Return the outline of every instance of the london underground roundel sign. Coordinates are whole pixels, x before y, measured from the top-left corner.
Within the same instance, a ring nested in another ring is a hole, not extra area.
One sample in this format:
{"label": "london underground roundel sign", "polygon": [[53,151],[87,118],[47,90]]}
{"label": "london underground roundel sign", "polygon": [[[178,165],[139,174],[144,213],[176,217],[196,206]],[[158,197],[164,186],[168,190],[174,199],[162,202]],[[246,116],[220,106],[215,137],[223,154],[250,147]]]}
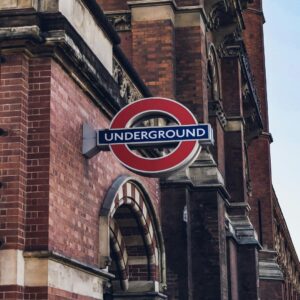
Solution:
{"label": "london underground roundel sign", "polygon": [[[110,129],[102,130],[97,130],[97,146],[101,148],[109,148],[120,162],[127,168],[132,171],[146,176],[155,177],[165,176],[189,165],[197,156],[201,149],[201,144],[209,144],[213,142],[213,136],[210,124],[199,124],[191,112],[184,106],[176,101],[164,98],[146,98],[131,103],[119,111],[111,122]],[[133,127],[133,125],[148,117],[166,117],[175,121],[178,125],[159,127]],[[165,156],[152,158],[139,155],[137,149],[140,147],[154,148],[159,146],[168,147],[173,146],[177,144],[174,150]]]}

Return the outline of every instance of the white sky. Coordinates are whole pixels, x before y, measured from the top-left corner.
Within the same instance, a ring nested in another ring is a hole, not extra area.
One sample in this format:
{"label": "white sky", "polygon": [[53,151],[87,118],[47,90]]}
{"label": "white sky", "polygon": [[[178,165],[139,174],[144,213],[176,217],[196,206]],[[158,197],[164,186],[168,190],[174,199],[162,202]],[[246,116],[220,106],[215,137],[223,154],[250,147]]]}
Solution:
{"label": "white sky", "polygon": [[269,110],[270,131],[274,137],[274,142],[271,146],[272,162],[273,184],[277,195],[293,240],[299,259],[300,257],[300,197],[298,189],[300,185],[300,135],[299,131],[300,125],[300,99],[299,95],[300,83],[300,0],[264,0],[264,11],[266,22],[264,27],[265,33],[265,41]]}

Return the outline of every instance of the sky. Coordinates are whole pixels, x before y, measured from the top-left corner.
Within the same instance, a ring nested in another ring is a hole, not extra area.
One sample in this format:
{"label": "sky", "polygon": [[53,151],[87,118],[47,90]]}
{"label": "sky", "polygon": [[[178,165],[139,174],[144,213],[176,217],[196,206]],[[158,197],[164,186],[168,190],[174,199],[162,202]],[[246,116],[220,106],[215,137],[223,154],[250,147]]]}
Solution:
{"label": "sky", "polygon": [[271,147],[273,184],[299,258],[300,260],[300,193],[298,188],[300,187],[300,129],[300,98],[299,94],[300,84],[300,0],[264,0],[264,13],[266,21],[264,26],[265,42],[265,49],[267,76],[270,131],[273,137],[274,141]]}

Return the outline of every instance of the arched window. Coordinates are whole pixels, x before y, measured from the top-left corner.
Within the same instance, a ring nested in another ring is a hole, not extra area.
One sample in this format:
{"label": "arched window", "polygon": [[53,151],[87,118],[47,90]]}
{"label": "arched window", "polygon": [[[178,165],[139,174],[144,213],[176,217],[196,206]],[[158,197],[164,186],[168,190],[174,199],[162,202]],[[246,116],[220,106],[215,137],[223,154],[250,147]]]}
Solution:
{"label": "arched window", "polygon": [[107,194],[100,212],[100,263],[103,267],[107,267],[109,272],[115,275],[115,279],[111,281],[110,293],[124,295],[140,292],[162,292],[166,280],[164,272],[165,268],[164,250],[162,237],[159,222],[149,196],[141,183],[137,180],[133,178],[125,176],[121,176],[113,184]]}

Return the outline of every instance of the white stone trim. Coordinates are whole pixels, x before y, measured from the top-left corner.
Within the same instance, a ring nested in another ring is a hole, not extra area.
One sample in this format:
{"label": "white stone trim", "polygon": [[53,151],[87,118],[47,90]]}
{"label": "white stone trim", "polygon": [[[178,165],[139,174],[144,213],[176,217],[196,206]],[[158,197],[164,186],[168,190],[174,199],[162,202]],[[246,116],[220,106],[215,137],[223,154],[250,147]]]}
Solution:
{"label": "white stone trim", "polygon": [[0,253],[0,285],[18,285],[23,286],[24,284],[24,263],[23,252],[19,250],[1,250]]}
{"label": "white stone trim", "polygon": [[243,127],[244,125],[242,120],[227,120],[227,123],[225,129],[227,131],[243,131]]}
{"label": "white stone trim", "polygon": [[154,6],[148,7],[132,7],[131,11],[132,13],[132,20],[133,22],[138,21],[150,21],[167,20],[171,20],[174,25],[175,21],[175,18],[174,11],[171,5],[167,4],[167,5]]}
{"label": "white stone trim", "polygon": [[52,258],[34,257],[23,257],[23,252],[19,250],[0,250],[0,286],[7,285],[15,285],[33,287],[38,287],[47,286],[83,296],[91,297],[97,299],[103,299],[103,282],[106,281],[101,275],[97,275],[70,265],[63,263]]}
{"label": "white stone trim", "polygon": [[80,295],[90,297],[97,299],[103,299],[103,279],[97,276],[63,264],[59,262],[51,260],[48,260],[48,286]]}
{"label": "white stone trim", "polygon": [[113,48],[112,44],[106,35],[96,22],[94,18],[89,11],[83,4],[80,0],[59,0],[59,10],[68,20],[95,54],[112,76],[113,72]]}
{"label": "white stone trim", "polygon": [[37,8],[37,1],[35,0],[1,0],[0,2],[1,2],[0,6],[0,10],[9,9],[16,9],[25,8],[29,8],[34,7],[32,8]]}
{"label": "white stone trim", "polygon": [[200,28],[201,22],[201,16],[200,12],[195,12],[191,11],[193,12],[176,12],[175,25],[177,28],[186,27],[190,27],[199,26]]}

